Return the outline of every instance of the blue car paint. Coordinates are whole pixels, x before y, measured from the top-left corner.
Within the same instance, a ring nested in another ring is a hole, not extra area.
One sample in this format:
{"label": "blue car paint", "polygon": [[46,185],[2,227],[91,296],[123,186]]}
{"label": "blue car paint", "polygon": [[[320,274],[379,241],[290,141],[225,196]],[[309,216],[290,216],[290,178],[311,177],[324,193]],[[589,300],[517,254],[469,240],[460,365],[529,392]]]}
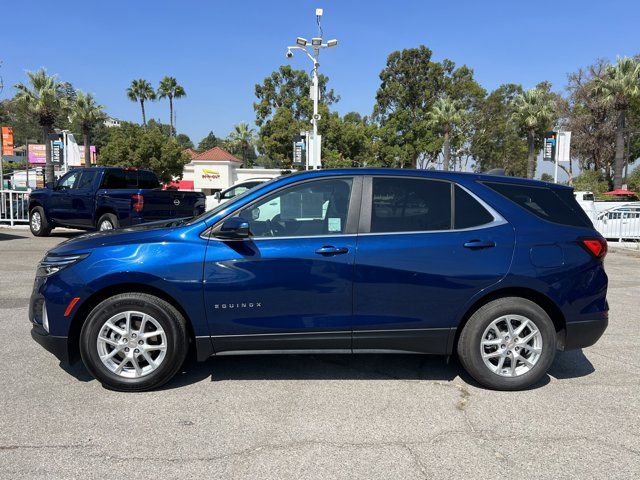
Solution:
{"label": "blue car paint", "polygon": [[[85,235],[60,244],[48,253],[54,255],[89,253],[82,261],[45,279],[37,278],[30,306],[45,298],[52,336],[67,337],[74,317],[96,293],[126,284],[152,287],[174,300],[184,311],[196,337],[212,343],[212,351],[224,351],[228,337],[279,334],[318,334],[320,348],[341,350],[382,349],[384,340],[369,333],[373,331],[429,331],[433,341],[419,351],[430,353],[451,353],[455,330],[473,305],[484,297],[514,288],[527,289],[548,299],[561,313],[568,325],[600,321],[606,327],[608,306],[606,302],[607,278],[602,263],[577,244],[580,237],[600,237],[593,229],[551,224],[529,213],[481,183],[490,180],[526,185],[541,185],[535,181],[513,178],[412,170],[352,169],[335,171],[325,170],[286,176],[258,186],[202,217],[180,226],[151,225],[118,231]],[[281,187],[307,179],[330,176],[391,175],[449,180],[471,191],[507,221],[501,224],[464,231],[383,235],[369,234],[310,238],[225,241],[204,236],[208,229],[236,210]],[[348,254],[326,258],[315,254],[315,249],[328,245],[348,248]],[[540,264],[531,260],[549,247],[562,249],[562,254]],[[475,250],[460,247],[470,240],[494,241],[495,248]],[[65,318],[64,311],[75,296],[81,298],[70,315]]]}

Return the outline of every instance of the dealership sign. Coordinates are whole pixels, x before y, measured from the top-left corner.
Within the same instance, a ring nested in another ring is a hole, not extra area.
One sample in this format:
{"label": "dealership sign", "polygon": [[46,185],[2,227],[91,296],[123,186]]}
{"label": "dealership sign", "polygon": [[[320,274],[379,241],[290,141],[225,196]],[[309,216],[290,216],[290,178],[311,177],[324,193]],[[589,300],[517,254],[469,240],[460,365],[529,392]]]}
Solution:
{"label": "dealership sign", "polygon": [[1,142],[2,146],[1,155],[4,156],[10,156],[14,155],[14,146],[13,141],[14,143],[13,131],[12,127],[1,127]]}

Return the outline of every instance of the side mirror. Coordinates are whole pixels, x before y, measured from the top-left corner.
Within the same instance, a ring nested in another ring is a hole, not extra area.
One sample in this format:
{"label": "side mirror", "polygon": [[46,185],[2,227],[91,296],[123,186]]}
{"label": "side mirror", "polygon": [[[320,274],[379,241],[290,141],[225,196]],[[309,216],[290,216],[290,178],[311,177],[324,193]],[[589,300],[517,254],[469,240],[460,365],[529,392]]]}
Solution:
{"label": "side mirror", "polygon": [[240,217],[233,217],[225,220],[219,231],[215,232],[214,235],[217,238],[231,240],[235,240],[248,238],[250,235],[250,230],[248,221]]}
{"label": "side mirror", "polygon": [[222,192],[219,191],[215,192],[214,196],[217,201],[220,201],[221,197],[221,193]]}

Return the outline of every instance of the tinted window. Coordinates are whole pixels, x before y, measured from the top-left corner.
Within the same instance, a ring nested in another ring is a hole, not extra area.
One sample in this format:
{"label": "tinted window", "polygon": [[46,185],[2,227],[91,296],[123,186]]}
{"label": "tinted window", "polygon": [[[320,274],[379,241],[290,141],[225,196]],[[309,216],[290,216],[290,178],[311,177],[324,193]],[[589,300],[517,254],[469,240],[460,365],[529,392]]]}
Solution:
{"label": "tinted window", "polygon": [[459,229],[471,228],[489,223],[494,220],[493,216],[474,198],[468,192],[456,185],[455,190],[455,202],[454,206],[455,214],[454,228]]}
{"label": "tinted window", "polygon": [[371,232],[391,232],[441,230],[451,229],[451,184],[447,182],[429,180],[396,178],[373,178],[373,200],[371,216]]}
{"label": "tinted window", "polygon": [[576,201],[571,190],[565,189],[554,189],[547,187],[536,187],[502,183],[486,182],[485,185],[491,188],[536,216],[551,222],[572,226],[591,227],[591,221]]}
{"label": "tinted window", "polygon": [[87,170],[82,172],[76,188],[81,189],[91,189],[97,174],[97,171],[93,170]]}
{"label": "tinted window", "polygon": [[289,187],[273,194],[242,210],[238,215],[249,221],[251,233],[255,237],[276,237],[299,236],[338,235],[345,232],[352,182],[352,178],[337,178],[311,181]]}
{"label": "tinted window", "polygon": [[60,182],[58,184],[58,188],[63,189],[70,189],[75,188],[76,183],[80,175],[80,171],[74,171],[61,178]]}
{"label": "tinted window", "polygon": [[137,188],[137,171],[113,170],[109,170],[105,175],[102,185],[102,188],[109,189],[128,189]]}
{"label": "tinted window", "polygon": [[154,189],[160,187],[159,181],[154,173],[147,171],[138,171],[138,188],[145,189]]}

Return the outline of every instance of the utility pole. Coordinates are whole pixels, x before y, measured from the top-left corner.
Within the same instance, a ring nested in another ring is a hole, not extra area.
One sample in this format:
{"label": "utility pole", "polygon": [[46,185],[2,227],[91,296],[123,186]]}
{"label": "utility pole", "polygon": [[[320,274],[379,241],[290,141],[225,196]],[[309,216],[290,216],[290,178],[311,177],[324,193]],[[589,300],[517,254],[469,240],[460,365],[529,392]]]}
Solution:
{"label": "utility pole", "polygon": [[305,164],[308,171],[310,162],[312,169],[321,167],[321,138],[318,134],[318,123],[321,117],[318,111],[319,95],[319,87],[318,70],[320,65],[318,60],[321,48],[331,48],[337,46],[338,40],[332,39],[323,44],[323,33],[321,25],[321,20],[323,13],[323,9],[317,7],[316,12],[316,21],[318,28],[318,36],[312,38],[310,44],[313,54],[308,51],[307,47],[309,43],[305,38],[299,36],[296,40],[296,45],[288,47],[286,57],[293,58],[293,50],[302,50],[313,63],[311,93],[311,97],[313,100],[313,114],[311,122],[313,127],[312,135],[307,146],[310,160]]}

